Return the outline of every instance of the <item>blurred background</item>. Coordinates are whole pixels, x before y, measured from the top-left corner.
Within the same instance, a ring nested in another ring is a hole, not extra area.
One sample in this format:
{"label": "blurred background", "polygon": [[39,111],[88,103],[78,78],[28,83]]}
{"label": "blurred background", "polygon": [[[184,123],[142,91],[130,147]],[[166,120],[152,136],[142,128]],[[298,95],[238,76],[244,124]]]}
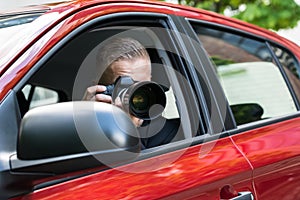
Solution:
{"label": "blurred background", "polygon": [[[300,0],[164,0],[172,3],[186,5],[194,7],[201,8],[223,14],[224,15],[240,19],[247,22],[251,23],[276,32],[281,35],[291,40],[300,45]],[[0,12],[3,11],[13,9],[19,7],[43,3],[51,3],[59,1],[57,0],[0,0]]]}

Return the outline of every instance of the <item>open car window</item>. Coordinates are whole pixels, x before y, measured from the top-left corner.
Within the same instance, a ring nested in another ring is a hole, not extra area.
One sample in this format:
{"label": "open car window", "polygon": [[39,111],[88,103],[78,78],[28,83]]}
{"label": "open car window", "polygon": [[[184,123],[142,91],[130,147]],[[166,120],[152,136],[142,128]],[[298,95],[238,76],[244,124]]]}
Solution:
{"label": "open car window", "polygon": [[[97,55],[102,46],[108,39],[115,38],[132,38],[140,42],[146,49],[150,57],[151,63],[151,81],[159,85],[164,92],[166,99],[166,103],[161,115],[152,119],[143,119],[143,123],[138,127],[142,141],[144,149],[155,147],[187,139],[191,139],[198,131],[200,120],[195,120],[197,124],[189,125],[191,122],[188,107],[194,107],[193,112],[199,112],[197,105],[187,105],[186,100],[191,98],[190,102],[194,102],[193,92],[190,85],[180,72],[180,68],[184,67],[178,61],[181,57],[176,55],[171,38],[166,20],[148,16],[137,20],[133,16],[120,21],[116,20],[112,22],[108,20],[94,25],[69,37],[69,39],[61,43],[57,51],[47,59],[45,63],[35,68],[35,72],[28,79],[21,89],[23,95],[18,96],[25,96],[30,100],[28,109],[44,105],[68,101],[82,101],[88,87],[96,85],[106,68],[99,67],[97,60]],[[19,98],[20,111],[24,110],[22,100],[24,98]],[[35,88],[34,91],[29,88]]]}

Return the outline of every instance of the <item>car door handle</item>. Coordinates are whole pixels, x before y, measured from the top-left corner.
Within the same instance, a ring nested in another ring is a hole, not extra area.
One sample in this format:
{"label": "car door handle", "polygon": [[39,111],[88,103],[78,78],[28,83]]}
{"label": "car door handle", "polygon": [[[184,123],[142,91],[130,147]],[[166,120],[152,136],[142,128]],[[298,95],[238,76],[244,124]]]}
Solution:
{"label": "car door handle", "polygon": [[232,198],[229,200],[254,200],[253,196],[251,192],[247,191],[248,192],[239,192],[237,197]]}

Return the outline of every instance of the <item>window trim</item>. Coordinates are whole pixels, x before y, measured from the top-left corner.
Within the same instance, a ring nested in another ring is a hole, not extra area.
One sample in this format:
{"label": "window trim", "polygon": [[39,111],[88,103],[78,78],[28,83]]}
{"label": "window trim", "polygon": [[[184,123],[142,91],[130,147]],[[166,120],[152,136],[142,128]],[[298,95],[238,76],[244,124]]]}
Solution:
{"label": "window trim", "polygon": [[[210,101],[215,105],[210,105],[217,107],[217,111],[220,118],[219,120],[215,120],[211,123],[211,116],[209,119],[209,123],[213,125],[210,135],[219,135],[229,130],[237,128],[234,118],[223,89],[218,79],[214,70],[213,64],[210,60],[208,55],[207,55],[206,51],[202,46],[202,44],[192,26],[191,21],[195,23],[200,23],[205,25],[208,23],[204,21],[188,18],[182,18],[185,22],[188,35],[192,37],[196,42],[196,43],[201,45],[194,46],[196,45],[191,43],[193,50],[191,54],[198,59],[197,65],[203,70],[207,77],[205,81],[209,86],[209,95],[215,99]],[[198,86],[201,85],[198,78],[197,72],[190,67],[190,74],[193,78],[193,82],[197,84]],[[220,111],[220,100],[222,104],[226,109],[225,113]],[[202,57],[197,53],[196,49],[201,50]],[[220,133],[220,125],[223,124],[223,129]],[[197,87],[200,88],[202,87]]]}

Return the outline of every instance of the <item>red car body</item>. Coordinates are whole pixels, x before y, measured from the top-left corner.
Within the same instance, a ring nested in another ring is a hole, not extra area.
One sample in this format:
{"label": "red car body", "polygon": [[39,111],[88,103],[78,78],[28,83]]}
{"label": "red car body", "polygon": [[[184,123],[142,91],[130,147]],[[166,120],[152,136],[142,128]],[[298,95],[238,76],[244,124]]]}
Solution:
{"label": "red car body", "polygon": [[[263,125],[247,129],[236,134],[229,132],[226,136],[181,148],[114,168],[102,170],[97,168],[74,172],[61,176],[63,177],[81,174],[86,175],[35,189],[30,192],[10,196],[14,200],[28,199],[32,200],[43,199],[102,199],[229,199],[248,191],[256,199],[295,199],[300,198],[300,124],[299,112],[282,120],[271,120]],[[202,10],[154,1],[119,1],[80,0],[55,4],[36,8],[40,9],[50,9],[39,17],[35,23],[35,28],[30,30],[23,38],[18,38],[15,47],[8,44],[0,49],[0,60],[0,98],[2,103],[9,93],[22,79],[38,61],[60,41],[78,27],[96,18],[110,14],[131,12],[156,13],[180,16],[190,19],[202,21],[228,27],[273,41],[290,50],[299,61],[300,59],[300,48],[295,44],[271,32],[237,20]],[[37,183],[43,183],[44,179],[39,179]],[[44,180],[57,180],[50,178]],[[28,8],[31,12],[34,8]]]}

